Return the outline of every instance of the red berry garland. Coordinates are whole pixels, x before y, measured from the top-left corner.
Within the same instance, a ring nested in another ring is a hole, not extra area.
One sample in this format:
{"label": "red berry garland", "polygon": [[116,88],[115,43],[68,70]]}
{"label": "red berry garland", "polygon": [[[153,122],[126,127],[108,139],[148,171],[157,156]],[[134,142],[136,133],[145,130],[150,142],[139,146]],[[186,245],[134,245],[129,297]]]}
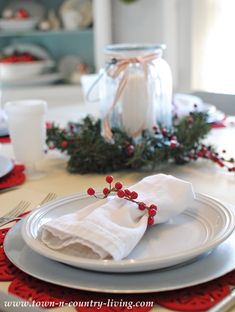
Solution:
{"label": "red berry garland", "polygon": [[123,184],[119,181],[115,183],[114,187],[113,188],[112,183],[114,179],[112,176],[106,176],[105,181],[109,184],[109,188],[105,187],[104,189],[103,187],[103,197],[102,197],[95,195],[95,189],[91,187],[87,189],[87,193],[89,196],[93,196],[96,198],[102,199],[106,198],[111,194],[116,193],[116,195],[120,198],[136,203],[141,211],[147,210],[148,212],[148,225],[153,225],[154,223],[154,217],[157,213],[157,205],[153,204],[149,206],[142,202],[139,202],[134,199],[138,199],[138,193],[134,191],[131,191],[127,189],[123,189]]}
{"label": "red berry garland", "polygon": [[[203,158],[208,159],[212,161],[221,167],[225,167],[229,172],[235,172],[235,168],[232,164],[234,163],[234,159],[232,158],[226,159],[223,157],[219,156],[219,154],[213,151],[210,146],[206,146],[203,144],[195,148],[194,153],[188,155],[188,157],[192,160],[197,160],[197,158]],[[227,150],[223,150],[222,153],[225,154]]]}

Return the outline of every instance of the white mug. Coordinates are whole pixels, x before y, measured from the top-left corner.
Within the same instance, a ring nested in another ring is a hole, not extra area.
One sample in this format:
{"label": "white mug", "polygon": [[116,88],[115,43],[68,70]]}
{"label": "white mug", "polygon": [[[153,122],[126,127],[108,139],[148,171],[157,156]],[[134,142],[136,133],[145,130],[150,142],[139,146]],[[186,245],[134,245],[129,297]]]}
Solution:
{"label": "white mug", "polygon": [[62,17],[63,25],[66,30],[75,30],[79,29],[79,25],[80,21],[79,14],[77,11],[71,10],[69,10],[62,13]]}

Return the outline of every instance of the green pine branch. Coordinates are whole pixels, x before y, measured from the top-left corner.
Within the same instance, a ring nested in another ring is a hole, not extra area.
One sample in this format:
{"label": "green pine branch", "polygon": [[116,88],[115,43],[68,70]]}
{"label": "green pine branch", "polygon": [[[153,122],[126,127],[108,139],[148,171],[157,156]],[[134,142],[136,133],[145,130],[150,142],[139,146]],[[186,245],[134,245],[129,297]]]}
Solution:
{"label": "green pine branch", "polygon": [[[190,161],[189,157],[190,153],[195,154],[200,147],[203,140],[210,130],[210,126],[207,123],[207,115],[203,113],[193,112],[188,116],[179,120],[174,119],[174,127],[165,133],[160,129],[149,131],[145,130],[136,142],[123,131],[119,129],[112,129],[113,137],[113,142],[109,142],[105,140],[101,133],[101,120],[95,121],[88,116],[80,123],[69,123],[64,130],[53,124],[47,131],[47,143],[50,148],[55,148],[69,155],[68,170],[75,173],[90,173],[95,172],[100,173],[130,169],[138,169],[148,166],[155,167],[163,162],[174,161],[179,164]],[[177,137],[177,145],[172,147],[172,138]]]}

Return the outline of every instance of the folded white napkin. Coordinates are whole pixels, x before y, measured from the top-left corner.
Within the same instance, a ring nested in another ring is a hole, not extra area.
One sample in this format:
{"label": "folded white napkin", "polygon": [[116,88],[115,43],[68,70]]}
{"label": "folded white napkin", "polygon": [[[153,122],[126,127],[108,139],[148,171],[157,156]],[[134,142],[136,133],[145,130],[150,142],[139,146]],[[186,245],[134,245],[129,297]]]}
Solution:
{"label": "folded white napkin", "polygon": [[189,113],[195,111],[195,104],[196,106],[196,111],[200,111],[198,112],[204,111],[209,108],[207,106],[204,102],[203,102],[201,98],[198,97],[193,95],[176,93],[173,97],[173,105],[174,113],[176,113],[178,117],[181,117],[189,115]]}
{"label": "folded white napkin", "polygon": [[[115,197],[100,200],[79,210],[75,213],[64,215],[43,225],[40,231],[40,240],[50,248],[72,255],[97,259],[110,259],[119,260],[125,258],[134,248],[138,243],[146,231],[148,215],[146,210],[142,211],[138,209],[138,205],[129,201]],[[147,205],[155,204],[159,207],[155,218],[155,224],[166,222],[171,218],[185,210],[194,199],[194,194],[191,183],[181,180],[169,175],[160,174],[151,176],[145,178],[138,183],[129,188],[129,190],[138,192],[138,201],[143,202]]]}

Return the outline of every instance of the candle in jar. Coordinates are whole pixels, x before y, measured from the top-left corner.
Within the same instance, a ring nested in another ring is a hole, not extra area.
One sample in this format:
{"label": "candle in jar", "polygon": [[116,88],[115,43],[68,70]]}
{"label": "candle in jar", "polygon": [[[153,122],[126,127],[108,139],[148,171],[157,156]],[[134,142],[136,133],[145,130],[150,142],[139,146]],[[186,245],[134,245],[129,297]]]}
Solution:
{"label": "candle in jar", "polygon": [[121,111],[121,120],[123,128],[129,136],[136,136],[140,134],[143,129],[152,129],[152,127],[156,122],[155,117],[154,106],[151,100],[147,78],[143,71],[144,70],[134,70],[129,72],[127,79],[127,81],[120,99]]}

